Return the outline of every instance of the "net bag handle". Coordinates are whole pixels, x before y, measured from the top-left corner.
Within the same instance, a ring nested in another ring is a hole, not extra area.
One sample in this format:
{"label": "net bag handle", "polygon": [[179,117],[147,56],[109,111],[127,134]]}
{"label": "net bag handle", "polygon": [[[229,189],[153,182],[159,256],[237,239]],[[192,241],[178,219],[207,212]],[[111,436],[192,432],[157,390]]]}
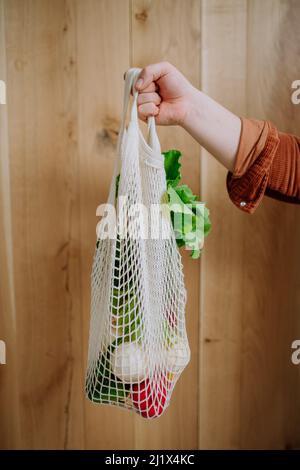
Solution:
{"label": "net bag handle", "polygon": [[[130,116],[130,122],[137,126],[142,140],[145,140],[139,127],[137,104],[138,91],[134,87],[137,79],[142,69],[140,68],[130,68],[126,73],[124,86],[123,109],[117,148],[119,156],[122,138],[125,131],[126,123],[126,119],[131,93],[133,90],[133,101]],[[148,159],[149,164],[161,166],[163,162],[161,152],[161,148],[156,129],[155,119],[154,116],[149,116],[147,120],[147,127],[148,132],[146,145],[148,145],[153,154]]]}

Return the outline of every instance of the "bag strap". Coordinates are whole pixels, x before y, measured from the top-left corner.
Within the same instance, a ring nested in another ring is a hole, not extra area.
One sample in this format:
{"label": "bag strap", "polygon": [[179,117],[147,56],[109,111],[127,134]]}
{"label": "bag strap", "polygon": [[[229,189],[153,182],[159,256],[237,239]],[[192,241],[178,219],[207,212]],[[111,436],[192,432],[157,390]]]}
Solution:
{"label": "bag strap", "polygon": [[[136,81],[142,69],[140,68],[130,68],[126,73],[124,86],[123,109],[121,122],[120,129],[118,137],[117,150],[119,156],[120,152],[120,148],[123,135],[125,131],[126,121],[127,112],[131,94],[131,91],[133,91],[133,100],[130,117],[130,122],[135,122],[139,129],[138,115],[137,108],[137,103],[138,91],[134,87]],[[156,153],[161,157],[161,149],[159,141],[156,130],[155,120],[154,116],[149,116],[147,120],[148,134],[148,144],[152,150]]]}

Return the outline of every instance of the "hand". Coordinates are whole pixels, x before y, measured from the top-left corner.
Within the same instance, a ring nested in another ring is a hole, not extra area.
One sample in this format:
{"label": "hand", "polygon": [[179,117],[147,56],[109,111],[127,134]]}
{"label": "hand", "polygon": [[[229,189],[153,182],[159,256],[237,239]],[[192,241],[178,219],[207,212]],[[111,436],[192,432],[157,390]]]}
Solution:
{"label": "hand", "polygon": [[141,72],[136,83],[135,89],[139,91],[138,100],[138,114],[140,119],[146,122],[149,115],[155,115],[155,120],[157,125],[183,125],[184,120],[194,96],[197,91],[183,75],[171,64],[166,61],[146,66]]}
{"label": "hand", "polygon": [[146,121],[149,116],[154,115],[157,125],[179,125],[183,128],[223,165],[230,171],[234,170],[236,156],[241,133],[241,119],[201,91],[195,88],[174,66],[166,61],[146,66],[139,75],[139,79],[143,80],[141,84],[137,79],[135,87],[139,91],[138,100],[138,115],[141,120]]}

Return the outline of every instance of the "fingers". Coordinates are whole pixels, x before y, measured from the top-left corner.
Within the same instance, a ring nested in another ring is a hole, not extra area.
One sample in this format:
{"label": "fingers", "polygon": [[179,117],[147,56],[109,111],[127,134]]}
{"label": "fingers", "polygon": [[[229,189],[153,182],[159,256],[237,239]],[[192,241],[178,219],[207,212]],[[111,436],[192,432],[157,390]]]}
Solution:
{"label": "fingers", "polygon": [[[158,91],[159,88],[157,84],[153,82],[150,85],[143,90],[143,93],[152,93]],[[131,93],[132,95],[132,91],[131,89]]]}
{"label": "fingers", "polygon": [[[154,82],[151,82],[149,86],[145,87],[143,90],[143,92],[154,92],[158,90],[159,89],[158,85]],[[126,77],[126,72],[124,72],[124,81]],[[132,89],[131,91],[131,96],[132,94]]]}
{"label": "fingers", "polygon": [[151,83],[156,81],[165,75],[170,72],[173,67],[169,62],[159,62],[161,63],[151,64],[143,68],[136,82],[135,87],[138,91],[144,91]]}
{"label": "fingers", "polygon": [[152,92],[143,92],[138,95],[137,104],[140,105],[142,104],[151,102],[158,106],[161,102],[161,98],[158,93]]}
{"label": "fingers", "polygon": [[151,84],[144,89],[143,88],[143,93],[153,92],[158,91],[159,87],[158,86],[155,82],[152,82]]}
{"label": "fingers", "polygon": [[156,116],[159,112],[159,108],[153,103],[147,102],[149,103],[145,103],[138,106],[138,114],[140,119],[146,122],[148,117],[151,116]]}
{"label": "fingers", "polygon": [[[138,96],[137,102],[138,106],[138,114],[140,119],[146,122],[149,116],[157,116],[159,113],[159,106],[161,102],[161,98],[157,92],[159,88],[158,84],[154,83],[166,74],[170,72],[173,67],[170,63],[166,62],[161,62],[156,64],[152,64],[144,68],[141,72],[135,86],[136,90],[140,92]],[[124,74],[124,80],[126,77],[126,71]],[[142,78],[142,83],[138,81]]]}

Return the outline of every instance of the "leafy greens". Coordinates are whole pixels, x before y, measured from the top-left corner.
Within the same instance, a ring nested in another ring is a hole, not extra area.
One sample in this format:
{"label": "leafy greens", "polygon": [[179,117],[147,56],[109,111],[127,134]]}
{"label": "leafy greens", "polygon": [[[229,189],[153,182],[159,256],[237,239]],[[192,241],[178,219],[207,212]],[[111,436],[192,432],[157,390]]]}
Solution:
{"label": "leafy greens", "polygon": [[191,251],[191,257],[195,259],[199,258],[203,245],[205,236],[207,236],[211,229],[211,224],[209,216],[209,211],[204,204],[197,200],[197,196],[193,194],[192,190],[185,184],[179,185],[181,178],[181,174],[180,170],[181,166],[180,159],[182,155],[180,151],[174,149],[163,152],[164,158],[164,164],[166,175],[168,200],[171,214],[171,218],[176,238],[177,244],[180,248],[184,246]]}

